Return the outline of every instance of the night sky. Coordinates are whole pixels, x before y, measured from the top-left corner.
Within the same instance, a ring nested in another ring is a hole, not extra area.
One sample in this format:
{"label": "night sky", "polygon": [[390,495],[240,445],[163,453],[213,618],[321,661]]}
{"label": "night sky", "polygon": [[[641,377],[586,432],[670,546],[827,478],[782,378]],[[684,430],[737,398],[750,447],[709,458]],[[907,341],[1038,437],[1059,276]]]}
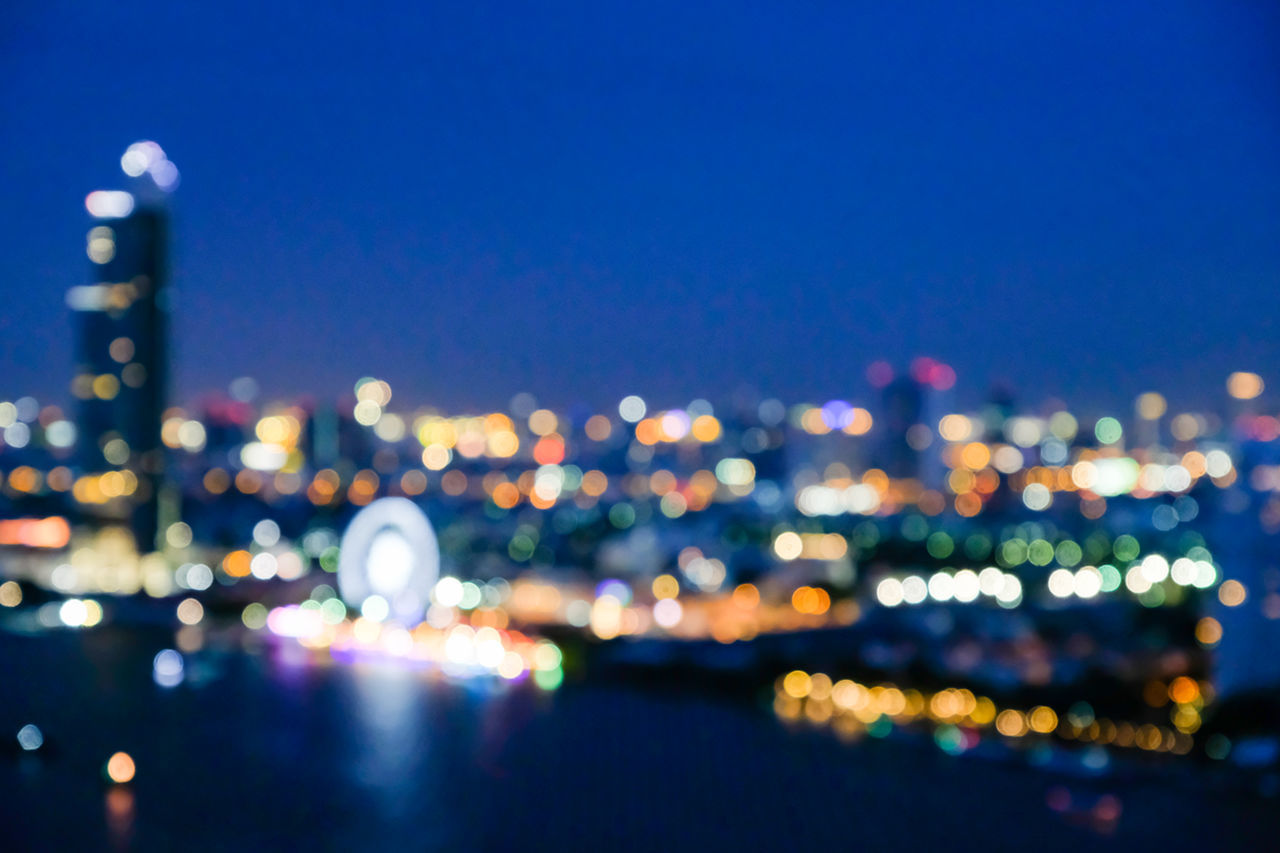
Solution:
{"label": "night sky", "polygon": [[926,353],[956,366],[960,402],[978,403],[994,381],[1010,382],[1028,404],[1059,395],[1081,411],[1127,411],[1135,393],[1157,388],[1176,406],[1218,402],[1229,370],[1254,369],[1280,387],[1280,7],[1268,3],[1068,4],[1046,16],[1040,3],[975,4],[958,12],[887,4],[735,3],[698,11],[684,3],[606,4],[345,4],[319,11],[314,3],[52,3],[10,4],[0,22],[0,396],[67,400],[72,365],[66,287],[87,281],[85,193],[124,184],[118,157],[136,139],[155,138],[183,172],[174,207],[176,397],[188,398],[249,373],[270,393],[338,397],[365,373],[388,379],[401,401],[463,408],[500,406],[521,389],[550,404],[607,403],[635,391],[664,406],[724,396],[746,383],[787,400],[867,399],[866,365]]}

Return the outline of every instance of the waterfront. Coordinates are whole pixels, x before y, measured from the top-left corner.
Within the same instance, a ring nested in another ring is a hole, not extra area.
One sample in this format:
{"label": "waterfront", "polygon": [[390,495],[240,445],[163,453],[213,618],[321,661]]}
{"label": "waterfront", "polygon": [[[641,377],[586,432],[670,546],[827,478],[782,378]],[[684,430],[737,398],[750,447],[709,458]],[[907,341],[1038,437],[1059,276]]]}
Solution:
{"label": "waterfront", "polygon": [[[764,702],[652,677],[642,687],[603,679],[573,682],[552,693],[486,679],[462,682],[388,663],[318,664],[295,646],[205,652],[190,656],[185,683],[167,690],[153,683],[151,658],[169,639],[161,629],[107,628],[96,631],[0,636],[0,682],[8,686],[0,718],[7,730],[38,721],[47,741],[35,754],[7,754],[0,765],[0,791],[10,849],[566,850],[765,850],[957,846],[969,849],[1205,849],[1257,849],[1280,828],[1273,801],[1223,784],[1205,765],[1132,763],[1093,780],[1004,760],[944,754],[927,741],[893,739],[846,745],[825,733],[780,725]],[[131,786],[105,785],[100,766],[116,750],[129,750],[138,765]],[[1120,808],[1114,822],[1097,822],[1090,810],[1109,795]]]}

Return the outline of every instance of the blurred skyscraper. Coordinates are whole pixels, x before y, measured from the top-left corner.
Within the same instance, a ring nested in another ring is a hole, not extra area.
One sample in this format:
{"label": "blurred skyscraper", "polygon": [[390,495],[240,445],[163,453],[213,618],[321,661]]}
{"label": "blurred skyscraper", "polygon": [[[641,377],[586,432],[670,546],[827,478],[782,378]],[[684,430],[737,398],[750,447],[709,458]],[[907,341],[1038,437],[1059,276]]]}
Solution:
{"label": "blurred skyscraper", "polygon": [[943,444],[933,433],[942,415],[950,410],[949,393],[955,382],[954,370],[948,365],[927,357],[920,357],[913,361],[909,371],[894,378],[887,365],[878,368],[873,383],[881,387],[881,416],[884,429],[880,452],[880,464],[891,477],[915,479],[925,488],[940,489],[945,471],[941,455]]}
{"label": "blurred skyscraper", "polygon": [[[177,172],[154,143],[139,143],[131,147],[121,162],[127,174],[151,179],[139,192],[99,191],[89,194],[85,205],[93,219],[85,247],[91,264],[90,284],[71,288],[67,298],[76,326],[76,371],[71,388],[78,401],[78,465],[81,474],[93,478],[87,505],[91,519],[129,523],[141,552],[156,548],[159,498],[164,469],[164,447],[161,440],[161,419],[166,403],[168,376],[168,331],[166,278],[168,223],[161,195],[154,191],[172,188]],[[120,477],[103,479],[113,471]]]}
{"label": "blurred skyscraper", "polygon": [[898,478],[918,478],[920,474],[920,451],[910,443],[914,437],[910,430],[922,422],[924,405],[924,386],[907,373],[894,379],[884,387],[882,394],[882,417],[885,425],[881,464],[889,475]]}

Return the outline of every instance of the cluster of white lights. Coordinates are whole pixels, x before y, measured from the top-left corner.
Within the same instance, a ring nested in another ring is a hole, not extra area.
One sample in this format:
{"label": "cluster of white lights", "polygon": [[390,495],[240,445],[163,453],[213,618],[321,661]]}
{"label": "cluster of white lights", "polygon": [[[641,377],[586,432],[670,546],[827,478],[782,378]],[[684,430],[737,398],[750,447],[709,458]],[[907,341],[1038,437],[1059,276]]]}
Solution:
{"label": "cluster of white lights", "polygon": [[835,516],[843,514],[872,514],[879,509],[881,502],[880,495],[873,486],[866,484],[854,484],[843,488],[835,488],[822,485],[812,485],[804,487],[796,495],[796,505],[798,510],[808,516]]}
{"label": "cluster of white lights", "polygon": [[1059,599],[1074,596],[1088,600],[1103,592],[1105,587],[1116,588],[1113,583],[1118,582],[1118,571],[1111,583],[1101,570],[1093,566],[1085,566],[1075,571],[1064,568],[1055,569],[1048,578],[1048,588],[1051,594]]}
{"label": "cluster of white lights", "polygon": [[504,581],[485,583],[477,583],[473,581],[463,581],[451,576],[443,576],[435,585],[430,595],[431,605],[426,612],[426,622],[434,627],[446,628],[455,622],[458,610],[468,611],[483,607],[497,607],[505,598],[508,591]]}
{"label": "cluster of white lights", "polygon": [[682,568],[682,572],[689,581],[704,592],[712,592],[718,590],[724,582],[727,576],[727,569],[724,563],[718,559],[698,556],[692,559]]}
{"label": "cluster of white lights", "polygon": [[214,581],[214,575],[212,570],[208,565],[201,563],[184,563],[175,571],[175,582],[179,588],[201,591],[208,589]]}
{"label": "cluster of white lights", "polygon": [[103,609],[97,601],[90,599],[69,598],[60,604],[52,602],[43,606],[39,615],[41,623],[50,626],[58,624],[73,628],[85,628],[94,626],[101,622],[103,615]]}
{"label": "cluster of white lights", "polygon": [[536,470],[533,489],[535,495],[545,501],[553,501],[559,498],[565,484],[565,471],[560,465],[550,464],[541,466]]}
{"label": "cluster of white lights", "polygon": [[[1152,493],[1166,492],[1177,493],[1185,491],[1192,486],[1194,479],[1190,471],[1181,464],[1164,465],[1156,463],[1141,465],[1134,459],[1125,457],[1078,461],[1071,469],[1071,479],[1077,487],[1089,490],[1105,498],[1127,493],[1139,488]],[[1234,467],[1230,456],[1220,448],[1208,452],[1204,458],[1204,472],[1212,478],[1226,477]]]}
{"label": "cluster of white lights", "polygon": [[954,601],[965,603],[973,602],[981,596],[993,597],[1003,607],[1015,607],[1022,601],[1022,583],[1016,576],[994,567],[987,567],[980,572],[964,569],[954,573],[939,571],[928,577],[913,575],[903,578],[886,577],[876,586],[876,597],[880,604],[887,607],[895,607],[903,604],[914,605],[930,600],[940,603]]}
{"label": "cluster of white lights", "polygon": [[1168,578],[1180,586],[1192,586],[1202,589],[1212,586],[1217,579],[1217,572],[1212,564],[1204,560],[1192,560],[1186,557],[1177,559],[1171,566],[1165,558],[1159,555],[1149,555],[1139,563],[1132,566],[1125,573],[1124,581],[1126,588],[1135,594],[1141,595]]}
{"label": "cluster of white lights", "polygon": [[150,176],[158,188],[167,192],[175,188],[179,178],[177,167],[168,159],[163,150],[157,143],[150,141],[139,141],[129,146],[121,160],[121,167],[125,173],[131,177],[139,177],[146,173]]}
{"label": "cluster of white lights", "polygon": [[133,195],[124,191],[97,190],[88,194],[85,201],[85,207],[89,214],[98,218],[121,218],[129,215],[135,207],[135,201]]}
{"label": "cluster of white lights", "polygon": [[1180,586],[1204,589],[1213,585],[1218,579],[1217,571],[1211,562],[1183,557],[1176,559],[1171,565],[1165,557],[1153,553],[1129,567],[1123,574],[1112,565],[1086,566],[1074,571],[1064,568],[1055,569],[1049,576],[1047,584],[1049,592],[1055,597],[1065,599],[1073,596],[1088,600],[1102,593],[1114,592],[1123,584],[1132,594],[1141,595],[1168,579]]}

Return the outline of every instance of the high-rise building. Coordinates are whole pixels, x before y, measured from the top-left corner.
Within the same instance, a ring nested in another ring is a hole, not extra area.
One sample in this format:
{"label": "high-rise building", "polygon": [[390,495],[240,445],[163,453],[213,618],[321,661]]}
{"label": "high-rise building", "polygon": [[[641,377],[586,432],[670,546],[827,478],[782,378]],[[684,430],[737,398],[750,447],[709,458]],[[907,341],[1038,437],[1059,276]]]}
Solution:
{"label": "high-rise building", "polygon": [[885,471],[892,477],[917,479],[926,489],[941,489],[945,471],[941,456],[943,444],[934,433],[939,420],[949,407],[949,392],[955,382],[955,371],[948,365],[927,357],[920,357],[913,361],[910,371],[894,379],[886,366],[876,372],[882,384],[882,407],[883,443],[880,450],[880,461]]}
{"label": "high-rise building", "polygon": [[155,143],[139,143],[129,149],[121,163],[129,175],[150,180],[139,192],[99,191],[89,194],[85,205],[93,220],[85,246],[91,265],[90,284],[72,288],[67,295],[76,326],[76,371],[71,388],[78,401],[78,469],[94,483],[82,503],[90,520],[127,523],[141,552],[156,548],[159,498],[164,472],[164,446],[161,440],[161,419],[166,403],[168,369],[166,265],[168,220],[158,189],[168,190],[176,179],[176,171]]}
{"label": "high-rise building", "polygon": [[881,465],[890,476],[898,478],[918,478],[920,474],[920,451],[910,443],[915,435],[911,431],[923,422],[924,386],[907,373],[894,379],[885,386],[882,392],[882,419],[884,426]]}

